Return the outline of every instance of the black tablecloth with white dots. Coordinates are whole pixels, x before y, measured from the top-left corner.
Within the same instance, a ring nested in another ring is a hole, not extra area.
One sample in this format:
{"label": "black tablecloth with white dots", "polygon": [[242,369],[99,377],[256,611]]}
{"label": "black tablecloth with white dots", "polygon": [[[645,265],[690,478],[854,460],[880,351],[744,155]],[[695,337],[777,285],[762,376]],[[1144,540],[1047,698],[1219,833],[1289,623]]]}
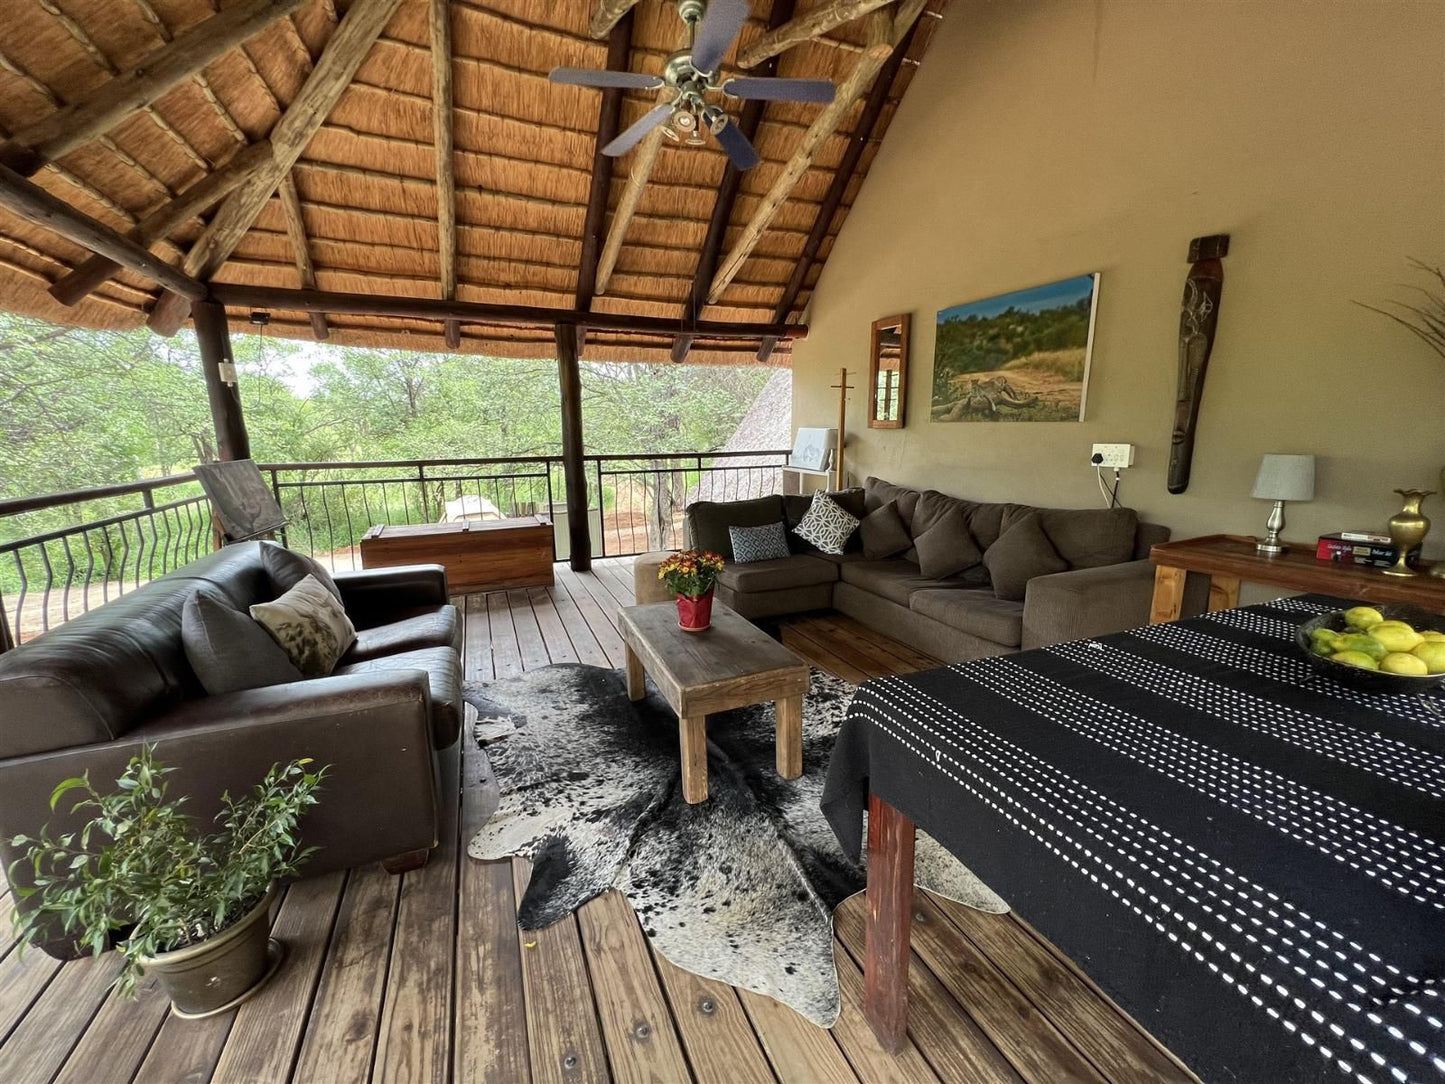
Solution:
{"label": "black tablecloth with white dots", "polygon": [[868,682],[858,689],[833,755],[823,797],[823,809],[846,851],[859,854],[869,790],[902,811],[961,860],[1206,1081],[1282,1084],[1325,1081],[1445,1081],[1445,696],[1365,693],[1315,672],[1293,645],[1296,628],[1313,615],[1352,604],[1322,596],[1304,596],[926,672]]}

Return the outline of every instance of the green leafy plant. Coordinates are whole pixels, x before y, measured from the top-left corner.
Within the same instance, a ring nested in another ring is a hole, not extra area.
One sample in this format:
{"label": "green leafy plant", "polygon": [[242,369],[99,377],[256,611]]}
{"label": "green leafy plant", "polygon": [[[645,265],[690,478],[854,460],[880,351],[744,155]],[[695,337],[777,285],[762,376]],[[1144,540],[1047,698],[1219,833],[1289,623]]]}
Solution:
{"label": "green leafy plant", "polygon": [[18,896],[36,903],[13,917],[22,945],[53,935],[56,927],[99,956],[117,933],[123,937],[115,944],[126,960],[115,984],[120,994],[133,995],[144,957],[206,941],[246,915],[263,899],[273,882],[293,875],[316,848],[300,846],[297,826],[302,813],[313,805],[330,766],[310,771],[310,758],[274,765],[250,794],[236,799],[225,792],[214,832],[203,835],[183,808],[186,798],[168,798],[167,776],[175,770],[157,762],[149,745],[129,761],[112,794],[101,794],[85,775],[61,781],[50,797],[52,812],[68,793],[84,792],[71,811],[94,810],[94,815],[76,831],[51,836],[49,824],[34,838],[21,835],[11,838],[10,845],[27,849],[12,867],[28,864],[31,884],[14,888]]}
{"label": "green leafy plant", "polygon": [[1403,287],[1421,295],[1422,300],[1417,303],[1398,301],[1387,302],[1397,308],[1399,312],[1359,302],[1362,307],[1385,316],[1409,330],[1445,358],[1445,269],[1433,267],[1417,259],[1411,259],[1411,264],[1418,270],[1436,280],[1429,288],[1412,285]]}

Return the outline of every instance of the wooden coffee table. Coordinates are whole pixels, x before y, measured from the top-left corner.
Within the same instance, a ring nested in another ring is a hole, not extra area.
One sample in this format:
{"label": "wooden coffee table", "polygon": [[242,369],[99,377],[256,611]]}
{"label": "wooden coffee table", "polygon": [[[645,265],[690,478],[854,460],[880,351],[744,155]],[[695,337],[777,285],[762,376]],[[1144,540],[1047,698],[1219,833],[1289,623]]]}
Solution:
{"label": "wooden coffee table", "polygon": [[679,718],[683,791],[687,803],[696,804],[707,800],[706,715],[774,700],[776,719],[776,768],[784,779],[795,779],[802,773],[802,702],[810,681],[808,664],[727,606],[714,602],[711,627],[703,632],[684,632],[679,628],[675,603],[668,602],[621,608],[619,627],[626,649],[628,696],[635,701],[645,697],[644,674],[649,675]]}

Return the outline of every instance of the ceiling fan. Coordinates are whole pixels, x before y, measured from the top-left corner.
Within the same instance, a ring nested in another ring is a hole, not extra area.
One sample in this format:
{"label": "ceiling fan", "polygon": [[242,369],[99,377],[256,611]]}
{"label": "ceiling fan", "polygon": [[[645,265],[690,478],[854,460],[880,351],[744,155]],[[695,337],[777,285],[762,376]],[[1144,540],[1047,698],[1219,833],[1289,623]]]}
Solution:
{"label": "ceiling fan", "polygon": [[672,100],[659,104],[604,147],[602,153],[614,157],[624,155],[658,125],[671,140],[696,146],[705,144],[704,129],[715,137],[737,170],[748,171],[761,161],[756,149],[721,105],[707,101],[707,94],[720,93],[734,98],[819,103],[832,102],[836,92],[828,80],[758,77],[735,77],[718,82],[718,67],[749,16],[748,0],[678,0],[678,12],[688,31],[689,46],[667,58],[661,76],[629,72],[558,67],[549,74],[551,82],[589,87],[651,90],[670,87]]}

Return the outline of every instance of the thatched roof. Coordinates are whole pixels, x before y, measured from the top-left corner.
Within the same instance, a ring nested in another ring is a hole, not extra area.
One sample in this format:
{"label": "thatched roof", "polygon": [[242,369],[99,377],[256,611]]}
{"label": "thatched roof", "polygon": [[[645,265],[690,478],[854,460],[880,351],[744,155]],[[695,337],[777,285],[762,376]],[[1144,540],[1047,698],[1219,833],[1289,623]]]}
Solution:
{"label": "thatched roof", "polygon": [[[607,67],[608,43],[588,35],[595,0],[451,0],[457,299],[566,308],[575,304],[601,97],[597,91],[548,83],[552,66]],[[292,169],[317,286],[322,290],[438,298],[441,271],[428,0],[404,0]],[[121,232],[273,129],[351,5],[342,0],[310,0],[168,91],[155,104],[33,174],[36,184]],[[0,136],[8,136],[127,71],[185,29],[232,5],[223,0],[16,0],[0,20]],[[727,160],[713,142],[703,148],[663,145],[605,292],[591,301],[592,310],[682,319]],[[798,317],[947,1],[930,0],[808,277],[786,316],[774,316],[864,106],[861,97],[821,149],[717,303],[697,314],[706,319],[763,323]],[[89,254],[59,236],[0,211],[0,307],[68,324],[127,329],[142,324],[159,291],[152,282],[126,271],[72,308],[55,303],[45,289]],[[763,164],[743,175],[724,244],[731,245],[798,146],[820,106],[769,102],[755,139]],[[214,281],[293,288],[302,284],[280,197],[272,196]],[[776,74],[843,81],[863,54],[863,19],[781,53]],[[441,350],[442,325],[417,320],[328,316],[332,342]],[[682,26],[671,0],[641,0],[633,15],[629,69],[654,73],[678,45]],[[517,356],[553,356],[553,336],[545,329],[463,326],[461,351]],[[664,361],[670,344],[656,338],[598,331],[587,334],[584,358]],[[755,345],[699,340],[690,361],[752,361]],[[192,218],[154,248],[174,264],[201,234],[208,214]],[[270,326],[278,334],[311,338],[306,315],[277,311]],[[620,124],[630,124],[655,103],[651,93],[627,92]],[[741,48],[764,33],[770,2],[754,0]],[[609,218],[626,185],[630,157],[619,159],[610,181]],[[784,342],[773,360],[788,361]],[[800,14],[819,5],[799,0]]]}

